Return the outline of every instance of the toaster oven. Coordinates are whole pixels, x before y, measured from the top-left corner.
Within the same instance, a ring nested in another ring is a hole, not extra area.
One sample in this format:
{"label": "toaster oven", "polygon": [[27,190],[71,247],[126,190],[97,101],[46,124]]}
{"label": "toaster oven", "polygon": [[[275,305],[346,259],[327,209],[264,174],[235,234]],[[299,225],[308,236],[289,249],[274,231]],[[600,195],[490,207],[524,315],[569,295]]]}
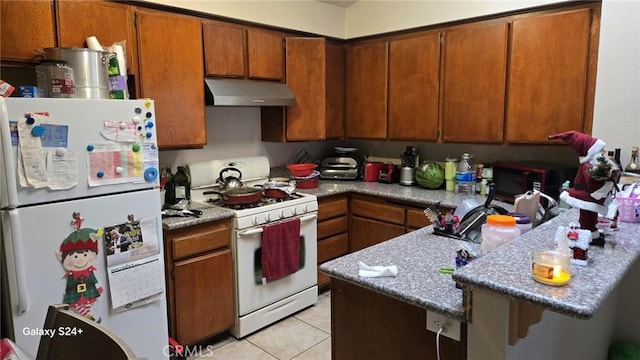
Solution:
{"label": "toaster oven", "polygon": [[321,179],[344,180],[356,180],[359,176],[359,166],[358,162],[355,158],[346,156],[338,156],[336,157],[328,157],[323,159],[320,164],[320,175]]}

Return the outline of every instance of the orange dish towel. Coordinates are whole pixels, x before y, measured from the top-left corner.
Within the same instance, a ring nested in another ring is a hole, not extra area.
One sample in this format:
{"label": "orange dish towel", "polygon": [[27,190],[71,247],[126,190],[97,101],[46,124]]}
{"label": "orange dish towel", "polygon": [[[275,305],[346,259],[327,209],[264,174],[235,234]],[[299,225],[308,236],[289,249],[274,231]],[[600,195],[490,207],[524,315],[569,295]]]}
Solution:
{"label": "orange dish towel", "polygon": [[298,271],[300,244],[300,219],[295,219],[290,221],[264,226],[262,236],[262,254],[261,254],[263,278],[270,280],[280,278],[294,273]]}

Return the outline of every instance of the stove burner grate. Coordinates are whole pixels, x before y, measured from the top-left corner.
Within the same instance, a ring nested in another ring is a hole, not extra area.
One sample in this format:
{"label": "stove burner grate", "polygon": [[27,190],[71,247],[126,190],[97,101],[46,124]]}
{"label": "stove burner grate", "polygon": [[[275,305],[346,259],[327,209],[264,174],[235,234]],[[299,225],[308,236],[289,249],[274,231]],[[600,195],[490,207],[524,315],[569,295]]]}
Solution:
{"label": "stove burner grate", "polygon": [[295,199],[298,199],[304,196],[295,193],[291,193],[288,197],[282,198],[270,198],[264,197],[260,200],[256,202],[252,203],[244,204],[224,204],[223,200],[219,198],[215,199],[210,198],[206,201],[214,205],[229,209],[238,210],[256,208],[273,204],[280,203]]}

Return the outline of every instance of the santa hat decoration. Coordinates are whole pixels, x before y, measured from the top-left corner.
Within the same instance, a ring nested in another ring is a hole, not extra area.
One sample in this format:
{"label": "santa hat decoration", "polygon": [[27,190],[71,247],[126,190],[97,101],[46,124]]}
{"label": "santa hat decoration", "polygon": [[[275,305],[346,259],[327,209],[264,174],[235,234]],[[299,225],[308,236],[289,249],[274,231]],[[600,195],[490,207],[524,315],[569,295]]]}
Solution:
{"label": "santa hat decoration", "polygon": [[81,230],[75,231],[68,236],[62,243],[60,247],[60,252],[65,253],[69,251],[73,251],[88,250],[98,253],[98,241],[99,237],[95,229],[87,228],[82,228]]}
{"label": "santa hat decoration", "polygon": [[548,139],[560,139],[572,147],[578,154],[580,164],[585,163],[591,160],[592,158],[603,150],[606,144],[601,140],[580,132],[571,130],[566,132],[550,135]]}

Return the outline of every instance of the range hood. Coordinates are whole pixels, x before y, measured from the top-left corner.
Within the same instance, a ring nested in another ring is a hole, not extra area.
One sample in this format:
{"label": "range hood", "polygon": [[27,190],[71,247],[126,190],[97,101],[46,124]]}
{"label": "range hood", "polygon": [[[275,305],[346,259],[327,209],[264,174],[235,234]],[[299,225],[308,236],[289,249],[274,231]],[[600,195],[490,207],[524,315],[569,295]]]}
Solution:
{"label": "range hood", "polygon": [[205,79],[205,91],[206,105],[215,106],[290,106],[295,104],[295,99],[293,94],[286,84],[277,82],[250,80],[230,79]]}

